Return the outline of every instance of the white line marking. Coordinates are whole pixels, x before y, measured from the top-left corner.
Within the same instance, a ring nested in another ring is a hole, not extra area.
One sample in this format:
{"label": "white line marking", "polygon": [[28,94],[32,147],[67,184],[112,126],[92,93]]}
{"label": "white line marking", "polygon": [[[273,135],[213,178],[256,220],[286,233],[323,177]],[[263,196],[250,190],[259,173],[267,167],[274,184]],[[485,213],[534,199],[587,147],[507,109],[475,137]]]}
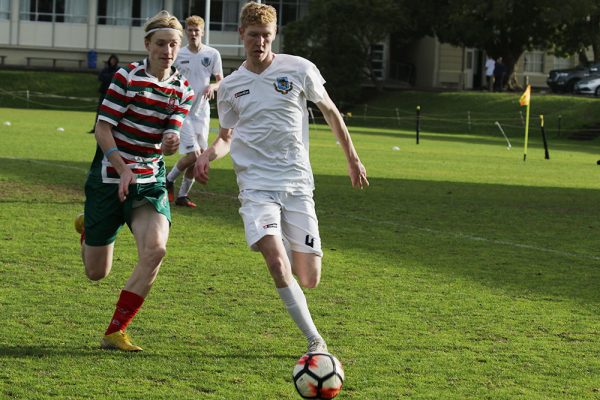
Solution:
{"label": "white line marking", "polygon": [[434,234],[447,236],[450,235],[454,237],[466,239],[474,241],[485,242],[494,244],[526,249],[531,250],[560,255],[560,256],[578,258],[584,258],[596,260],[600,260],[600,256],[595,256],[590,254],[566,252],[537,246],[524,244],[503,240],[488,239],[488,238],[466,234],[459,232],[446,232],[433,229],[420,227],[411,225],[406,225],[389,221],[379,221],[363,217],[345,215],[344,218],[349,218],[379,224],[398,226],[410,229],[418,230]]}

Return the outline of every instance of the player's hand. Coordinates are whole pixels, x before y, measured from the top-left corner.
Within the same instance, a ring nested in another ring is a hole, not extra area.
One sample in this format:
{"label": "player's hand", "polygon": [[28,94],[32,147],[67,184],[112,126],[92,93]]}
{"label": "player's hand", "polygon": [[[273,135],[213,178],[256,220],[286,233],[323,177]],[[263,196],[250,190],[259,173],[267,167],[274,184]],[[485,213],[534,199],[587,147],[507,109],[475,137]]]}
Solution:
{"label": "player's hand", "polygon": [[203,152],[197,159],[195,163],[194,172],[194,176],[197,181],[203,184],[207,184],[209,177],[210,162],[208,157]]}
{"label": "player's hand", "polygon": [[135,174],[128,168],[127,168],[121,173],[120,178],[118,192],[119,201],[124,202],[129,194],[129,185],[136,183],[137,179]]}
{"label": "player's hand", "polygon": [[162,153],[165,155],[171,155],[175,153],[178,149],[179,147],[179,137],[177,134],[173,133],[168,133],[163,136],[162,145],[161,144],[162,149]]}
{"label": "player's hand", "polygon": [[366,170],[364,166],[359,160],[355,160],[357,161],[349,163],[349,174],[351,181],[353,187],[362,189],[369,186],[369,183],[367,177]]}
{"label": "player's hand", "polygon": [[203,97],[207,100],[213,100],[215,92],[213,87],[210,83],[204,90],[203,95]]}

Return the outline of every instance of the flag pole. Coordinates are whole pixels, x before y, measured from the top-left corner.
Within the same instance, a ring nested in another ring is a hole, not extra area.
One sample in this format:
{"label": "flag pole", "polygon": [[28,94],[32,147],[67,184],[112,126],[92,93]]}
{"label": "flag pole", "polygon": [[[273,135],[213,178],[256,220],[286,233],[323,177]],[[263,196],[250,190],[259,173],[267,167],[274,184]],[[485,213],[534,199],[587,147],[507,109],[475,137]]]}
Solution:
{"label": "flag pole", "polygon": [[524,150],[523,161],[526,161],[527,154],[528,140],[529,119],[530,115],[530,105],[528,102],[526,110],[525,129]]}
{"label": "flag pole", "polygon": [[527,85],[525,92],[520,96],[519,102],[520,106],[526,106],[525,130],[524,149],[523,161],[526,161],[527,154],[528,140],[529,121],[530,115],[530,110],[531,86]]}

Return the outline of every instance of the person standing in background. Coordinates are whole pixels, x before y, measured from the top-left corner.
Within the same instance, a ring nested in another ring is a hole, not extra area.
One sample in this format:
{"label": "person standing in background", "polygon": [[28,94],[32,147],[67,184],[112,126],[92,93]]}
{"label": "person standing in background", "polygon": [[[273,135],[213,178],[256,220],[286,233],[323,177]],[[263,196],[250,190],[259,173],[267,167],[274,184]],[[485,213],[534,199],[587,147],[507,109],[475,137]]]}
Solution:
{"label": "person standing in background", "polygon": [[106,63],[106,67],[102,69],[98,76],[98,80],[100,81],[99,93],[100,93],[94,121],[94,126],[88,133],[95,133],[95,126],[97,122],[99,113],[99,109],[102,103],[107,92],[113,77],[119,68],[119,59],[116,54],[111,54]]}
{"label": "person standing in background", "polygon": [[498,92],[502,92],[504,88],[505,81],[506,75],[506,67],[501,56],[496,61],[494,69],[494,91]]}
{"label": "person standing in background", "polygon": [[496,63],[494,59],[487,55],[485,63],[486,85],[488,91],[492,91],[493,89],[494,77],[494,71]]}

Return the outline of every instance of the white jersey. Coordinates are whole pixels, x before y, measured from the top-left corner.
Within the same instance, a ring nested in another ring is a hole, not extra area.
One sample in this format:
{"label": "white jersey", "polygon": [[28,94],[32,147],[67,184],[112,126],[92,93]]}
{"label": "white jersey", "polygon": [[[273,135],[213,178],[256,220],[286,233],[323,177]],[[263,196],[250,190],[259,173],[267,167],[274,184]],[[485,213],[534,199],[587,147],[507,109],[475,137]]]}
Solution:
{"label": "white jersey", "polygon": [[223,75],[222,64],[220,53],[215,48],[203,45],[197,53],[192,52],[187,45],[179,51],[175,64],[178,70],[183,74],[190,84],[194,91],[195,95],[193,104],[189,114],[190,118],[208,118],[210,114],[210,109],[208,101],[202,95],[205,89],[210,83],[210,79],[212,75]]}
{"label": "white jersey", "polygon": [[308,114],[306,101],[319,102],[325,96],[324,80],[316,66],[304,58],[283,54],[276,54],[270,66],[260,74],[255,74],[242,66],[222,81],[219,89],[218,106],[220,125],[224,128],[234,128],[230,151],[240,190],[251,189],[273,191],[314,191],[314,181],[309,159]]}

